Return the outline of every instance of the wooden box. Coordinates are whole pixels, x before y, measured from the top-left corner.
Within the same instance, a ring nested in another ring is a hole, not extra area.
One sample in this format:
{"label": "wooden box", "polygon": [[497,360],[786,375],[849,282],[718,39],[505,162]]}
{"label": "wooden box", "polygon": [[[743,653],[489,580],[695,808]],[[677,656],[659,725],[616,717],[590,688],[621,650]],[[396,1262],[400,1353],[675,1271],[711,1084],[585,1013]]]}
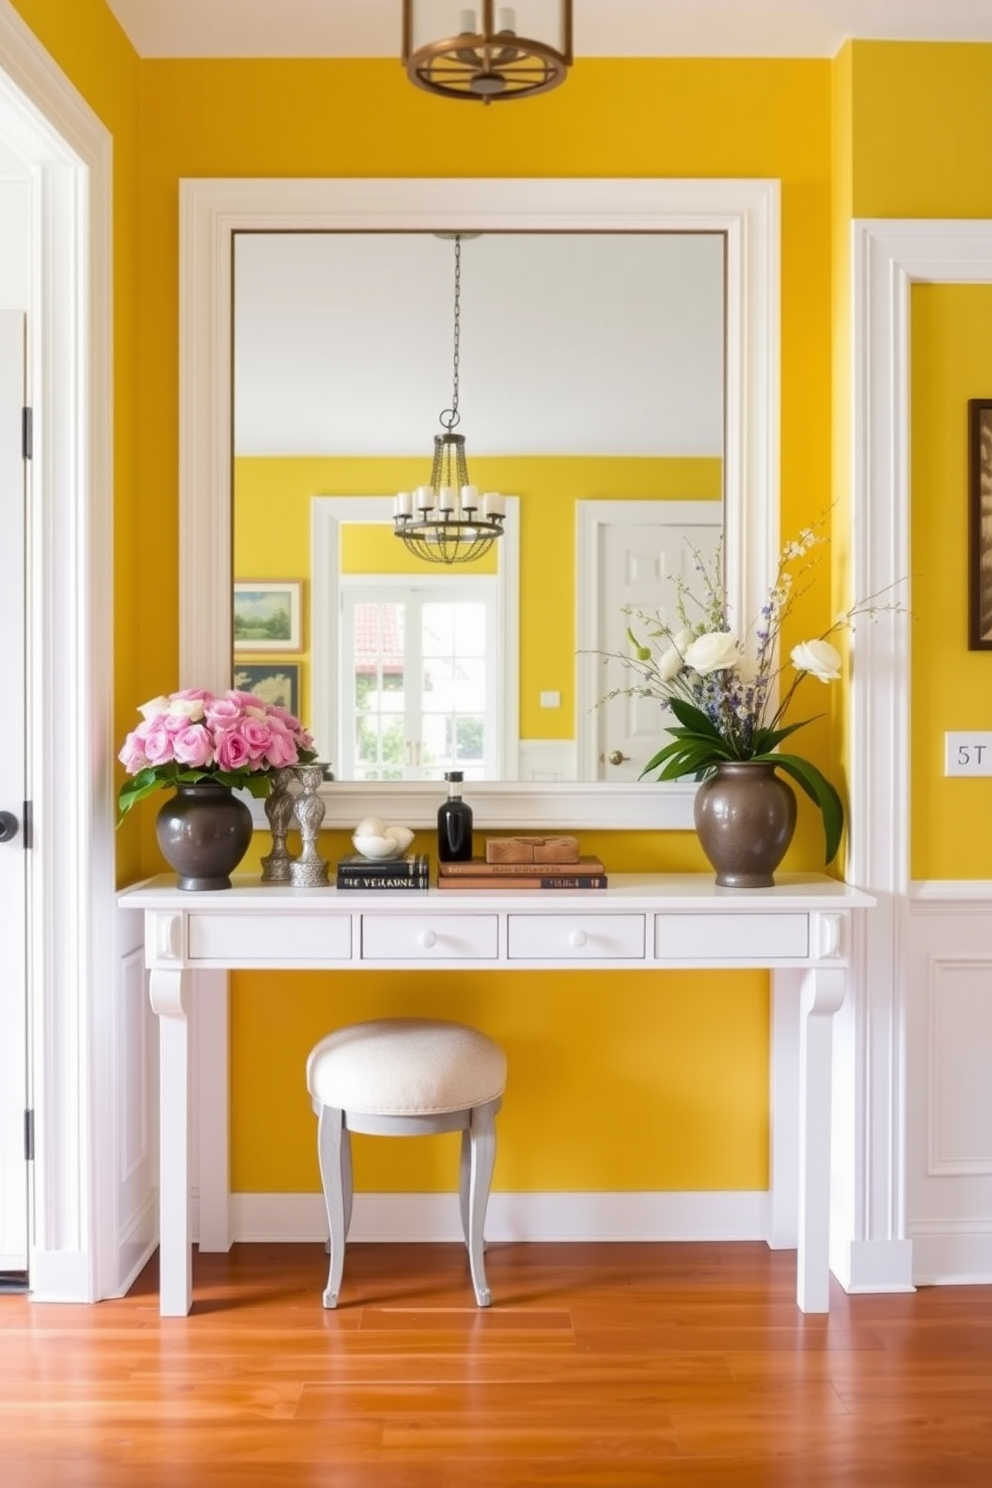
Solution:
{"label": "wooden box", "polygon": [[485,838],[485,858],[488,863],[520,864],[536,863],[572,864],[579,861],[579,840],[573,836],[540,837],[534,836]]}

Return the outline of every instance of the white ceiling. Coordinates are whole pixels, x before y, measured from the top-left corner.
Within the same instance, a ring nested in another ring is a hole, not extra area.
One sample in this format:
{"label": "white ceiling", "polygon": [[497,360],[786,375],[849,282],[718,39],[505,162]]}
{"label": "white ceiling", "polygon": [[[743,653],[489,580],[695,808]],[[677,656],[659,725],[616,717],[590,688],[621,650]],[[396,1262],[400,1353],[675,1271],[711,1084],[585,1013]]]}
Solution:
{"label": "white ceiling", "polygon": [[[469,455],[529,454],[720,456],[723,436],[723,241],[721,235],[487,234],[462,243],[460,410]],[[238,234],[235,255],[235,452],[240,455],[415,455],[426,461],[452,395],[454,244],[431,234],[250,234]]]}
{"label": "white ceiling", "polygon": [[[992,41],[992,3],[988,0],[574,0],[575,56],[833,56],[848,37],[868,39]],[[139,54],[145,57],[184,57],[399,56],[401,0],[107,0]],[[453,14],[460,0],[450,0]]]}

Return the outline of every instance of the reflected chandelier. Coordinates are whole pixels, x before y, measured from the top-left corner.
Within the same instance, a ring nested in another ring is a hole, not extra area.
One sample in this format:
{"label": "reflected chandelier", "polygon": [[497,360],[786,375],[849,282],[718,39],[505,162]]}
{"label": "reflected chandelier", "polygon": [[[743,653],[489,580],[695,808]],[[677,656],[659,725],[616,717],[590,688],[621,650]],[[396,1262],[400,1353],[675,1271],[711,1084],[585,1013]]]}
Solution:
{"label": "reflected chandelier", "polygon": [[[516,11],[508,6],[495,7],[492,0],[478,0],[482,14],[471,8],[457,10],[445,0],[403,0],[403,60],[410,80],[421,89],[444,97],[489,103],[547,92],[564,82],[572,59],[572,0],[520,0],[526,28],[538,25],[550,34],[540,39],[518,34]],[[440,39],[430,41],[431,27],[440,24],[450,27]],[[437,21],[438,15],[452,19]]]}
{"label": "reflected chandelier", "polygon": [[460,421],[459,407],[461,234],[454,234],[454,302],[453,389],[451,405],[438,416],[445,433],[434,436],[434,453],[430,485],[398,493],[394,500],[394,533],[416,557],[429,562],[448,564],[470,562],[482,556],[503,533],[506,500],[500,492],[486,492],[480,500],[477,488],[469,483],[464,436],[453,432]]}

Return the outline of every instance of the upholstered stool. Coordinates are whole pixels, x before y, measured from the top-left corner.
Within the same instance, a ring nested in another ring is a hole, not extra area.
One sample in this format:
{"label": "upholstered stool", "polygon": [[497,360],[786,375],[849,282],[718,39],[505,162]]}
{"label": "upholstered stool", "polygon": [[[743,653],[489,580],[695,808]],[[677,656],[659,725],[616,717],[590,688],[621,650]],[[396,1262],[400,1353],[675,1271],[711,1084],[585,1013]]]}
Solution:
{"label": "upholstered stool", "polygon": [[320,1040],[307,1060],[307,1084],[318,1118],[318,1152],[330,1234],[330,1264],[324,1307],[335,1308],[340,1290],[353,1196],[350,1131],[403,1137],[460,1130],[462,1134],[459,1191],[461,1224],[468,1251],[471,1276],[478,1306],[488,1306],[491,1298],[484,1271],[484,1223],[495,1159],[495,1118],[505,1086],[506,1060],[503,1050],[485,1034],[461,1024],[433,1019],[391,1018],[347,1026]]}

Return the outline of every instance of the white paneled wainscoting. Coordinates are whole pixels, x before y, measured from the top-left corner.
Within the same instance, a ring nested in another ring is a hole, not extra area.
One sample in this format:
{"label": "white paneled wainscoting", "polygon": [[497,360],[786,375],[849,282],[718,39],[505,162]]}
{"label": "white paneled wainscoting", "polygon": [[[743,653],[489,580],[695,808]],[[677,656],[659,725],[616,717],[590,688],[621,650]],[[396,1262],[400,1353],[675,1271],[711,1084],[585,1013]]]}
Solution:
{"label": "white paneled wainscoting", "polygon": [[915,1284],[992,1282],[992,881],[915,882],[909,899],[906,1041],[906,1230],[913,1247],[913,1271]]}

